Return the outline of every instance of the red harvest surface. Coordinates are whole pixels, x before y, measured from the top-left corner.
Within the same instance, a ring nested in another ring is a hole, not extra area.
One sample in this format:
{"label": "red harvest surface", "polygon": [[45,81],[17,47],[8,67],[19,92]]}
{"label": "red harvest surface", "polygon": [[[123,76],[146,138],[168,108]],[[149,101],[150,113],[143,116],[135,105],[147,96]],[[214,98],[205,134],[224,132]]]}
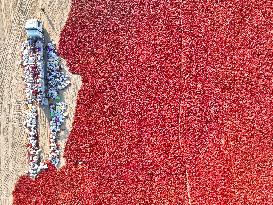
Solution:
{"label": "red harvest surface", "polygon": [[78,94],[76,112],[72,129],[65,150],[66,166],[57,171],[51,166],[34,180],[24,176],[20,178],[13,193],[15,205],[67,204],[140,204],[231,205],[239,204],[258,205],[273,204],[273,152],[272,147],[273,127],[273,40],[273,1],[220,0],[215,1],[135,0],[73,0],[69,17],[62,32],[59,48],[60,54],[66,59],[71,72],[82,75],[83,84]]}

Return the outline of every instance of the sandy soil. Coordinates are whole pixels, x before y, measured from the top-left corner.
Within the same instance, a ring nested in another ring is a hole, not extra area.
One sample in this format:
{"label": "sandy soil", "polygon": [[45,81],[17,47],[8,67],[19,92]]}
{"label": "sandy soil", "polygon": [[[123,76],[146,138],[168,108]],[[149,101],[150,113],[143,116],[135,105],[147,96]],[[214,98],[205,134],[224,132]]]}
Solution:
{"label": "sandy soil", "polygon": [[[0,0],[0,79],[0,168],[0,204],[5,205],[12,204],[12,192],[14,185],[19,177],[24,174],[27,169],[27,151],[26,147],[27,139],[27,135],[24,128],[24,112],[25,108],[24,101],[25,97],[24,90],[23,71],[19,65],[20,57],[20,48],[21,44],[25,39],[24,24],[27,19],[32,18],[40,18],[44,22],[44,26],[49,34],[51,39],[58,43],[60,31],[64,25],[70,8],[70,4],[68,0],[50,0],[46,1],[32,0]],[[70,75],[72,85],[65,90],[63,94],[64,100],[68,105],[68,111],[69,115],[64,128],[65,129],[61,134],[61,143],[64,147],[68,134],[71,130],[74,113],[77,94],[81,84],[81,80],[80,76],[68,74]],[[47,158],[49,149],[48,142],[48,133],[49,131],[47,113],[40,109],[40,144],[44,152],[43,157]],[[40,12],[41,6],[45,8],[46,14]],[[62,166],[65,162],[62,159]]]}

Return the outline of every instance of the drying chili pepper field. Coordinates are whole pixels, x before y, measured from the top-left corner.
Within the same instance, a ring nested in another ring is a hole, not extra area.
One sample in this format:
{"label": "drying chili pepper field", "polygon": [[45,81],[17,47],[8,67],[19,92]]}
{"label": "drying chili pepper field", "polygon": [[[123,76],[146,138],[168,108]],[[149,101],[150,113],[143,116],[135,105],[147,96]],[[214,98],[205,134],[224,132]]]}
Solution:
{"label": "drying chili pepper field", "polygon": [[273,1],[232,0],[228,1],[126,0],[73,0],[69,16],[61,34],[59,46],[59,53],[67,62],[69,69],[72,73],[81,75],[83,82],[78,95],[73,127],[65,147],[65,155],[66,165],[59,170],[49,163],[48,169],[41,172],[34,180],[27,176],[22,176],[18,181],[13,191],[14,205],[36,205],[102,204],[161,204],[210,205],[273,204],[273,71],[272,67],[273,53]]}

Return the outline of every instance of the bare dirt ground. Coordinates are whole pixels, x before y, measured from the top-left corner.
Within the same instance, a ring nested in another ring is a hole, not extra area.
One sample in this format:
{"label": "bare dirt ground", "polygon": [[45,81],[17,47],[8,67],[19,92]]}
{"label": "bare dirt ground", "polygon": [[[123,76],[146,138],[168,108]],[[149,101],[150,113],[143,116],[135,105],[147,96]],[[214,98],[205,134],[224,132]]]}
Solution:
{"label": "bare dirt ground", "polygon": [[[26,38],[24,28],[25,21],[30,18],[40,18],[44,23],[44,27],[49,34],[51,39],[58,43],[60,32],[66,21],[70,7],[70,2],[67,0],[50,0],[46,1],[34,0],[0,0],[0,92],[0,198],[0,204],[5,205],[12,204],[12,191],[17,180],[22,175],[27,171],[27,134],[24,128],[24,113],[25,107],[24,103],[25,95],[24,90],[23,71],[19,64],[20,58],[20,48],[21,44]],[[71,86],[66,89],[63,94],[64,101],[68,104],[68,111],[69,115],[63,128],[65,128],[61,135],[61,144],[63,148],[67,137],[71,129],[72,125],[75,108],[77,94],[81,84],[81,80],[80,76],[72,75],[68,73],[71,79]],[[41,108],[39,112],[40,116],[40,142],[43,152],[43,158],[47,158],[49,150],[48,136],[49,130],[47,115]],[[45,14],[41,13],[40,9],[42,6],[45,10]],[[62,165],[66,162],[62,158]]]}

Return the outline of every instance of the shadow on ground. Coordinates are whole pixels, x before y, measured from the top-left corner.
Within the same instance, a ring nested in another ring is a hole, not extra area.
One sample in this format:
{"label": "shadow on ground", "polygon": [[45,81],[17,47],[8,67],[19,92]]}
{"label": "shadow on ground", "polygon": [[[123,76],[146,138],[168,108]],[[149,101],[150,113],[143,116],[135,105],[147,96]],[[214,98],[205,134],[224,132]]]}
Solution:
{"label": "shadow on ground", "polygon": [[[66,121],[65,119],[61,127],[61,131],[58,134],[57,141],[64,140],[67,138],[69,133],[66,125]],[[49,106],[40,106],[41,109],[44,113],[47,119],[48,123],[48,131],[50,127],[49,123],[51,119],[50,114]],[[44,34],[44,40],[45,46],[48,44],[48,43],[53,41],[50,37],[50,36],[47,30],[45,29],[43,30]],[[66,89],[71,85],[69,85],[64,89],[59,91],[59,95],[60,99],[61,102],[65,102],[64,93],[65,89]],[[47,58],[46,47],[45,47],[44,58],[45,68],[47,68]],[[67,71],[64,69],[61,71],[64,72],[65,75],[67,75]],[[44,154],[44,157],[46,157],[46,154],[44,150],[42,150]],[[57,168],[60,168],[61,165],[60,162]],[[62,63],[62,59],[61,62],[61,64],[64,65],[66,65]],[[48,141],[50,138],[50,136],[48,136]]]}

